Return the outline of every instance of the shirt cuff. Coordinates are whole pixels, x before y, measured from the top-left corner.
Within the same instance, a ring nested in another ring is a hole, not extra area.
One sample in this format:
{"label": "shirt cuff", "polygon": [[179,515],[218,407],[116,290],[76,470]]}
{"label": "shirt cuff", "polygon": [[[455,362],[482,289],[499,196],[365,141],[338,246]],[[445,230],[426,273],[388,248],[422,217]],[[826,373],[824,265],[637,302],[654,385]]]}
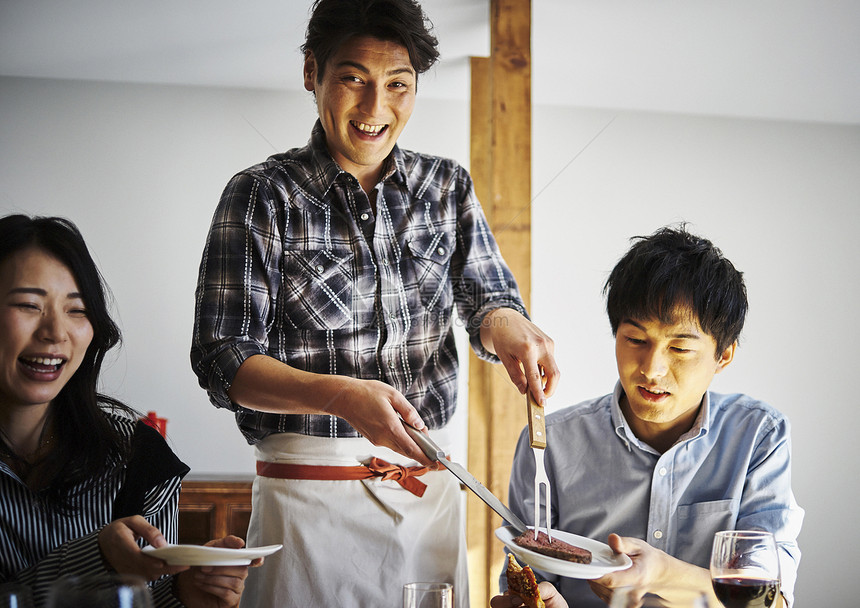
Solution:
{"label": "shirt cuff", "polygon": [[208,375],[207,390],[210,400],[215,406],[227,409],[235,412],[240,407],[230,399],[228,392],[241,365],[249,358],[256,355],[268,355],[258,342],[249,341],[235,342],[224,349],[214,358]]}
{"label": "shirt cuff", "polygon": [[510,308],[522,314],[525,318],[530,319],[526,310],[519,302],[513,300],[502,303],[496,302],[484,305],[470,318],[467,324],[467,329],[470,339],[470,343],[474,351],[479,358],[492,363],[499,363],[500,359],[494,354],[488,351],[481,342],[480,331],[487,315],[494,310],[501,308]]}
{"label": "shirt cuff", "polygon": [[175,576],[167,576],[161,578],[152,585],[151,592],[155,608],[185,608],[185,606],[177,597],[174,593]]}
{"label": "shirt cuff", "polygon": [[[104,559],[98,542],[98,538],[101,528],[87,535],[70,541],[59,548],[60,565],[59,574],[69,574],[92,573],[102,574],[106,576],[112,571]],[[65,567],[64,564],[73,565],[73,567]]]}

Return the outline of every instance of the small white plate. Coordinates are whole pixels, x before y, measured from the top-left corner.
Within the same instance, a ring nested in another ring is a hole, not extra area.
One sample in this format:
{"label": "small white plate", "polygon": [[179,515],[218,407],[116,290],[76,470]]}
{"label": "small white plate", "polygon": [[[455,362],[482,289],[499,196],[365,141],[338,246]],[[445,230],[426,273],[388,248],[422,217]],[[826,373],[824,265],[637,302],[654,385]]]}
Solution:
{"label": "small white plate", "polygon": [[544,555],[517,545],[513,539],[519,535],[511,526],[498,528],[495,532],[496,537],[521,561],[536,569],[570,578],[583,579],[595,579],[612,572],[625,569],[632,565],[632,561],[626,554],[615,554],[607,544],[560,530],[552,530],[552,536],[575,546],[592,551],[592,562],[588,564],[576,563]]}
{"label": "small white plate", "polygon": [[191,566],[240,566],[249,565],[253,559],[269,555],[281,549],[282,545],[278,544],[253,548],[236,549],[195,545],[168,545],[157,549],[151,546],[144,547],[142,551],[148,555],[165,561],[168,565]]}

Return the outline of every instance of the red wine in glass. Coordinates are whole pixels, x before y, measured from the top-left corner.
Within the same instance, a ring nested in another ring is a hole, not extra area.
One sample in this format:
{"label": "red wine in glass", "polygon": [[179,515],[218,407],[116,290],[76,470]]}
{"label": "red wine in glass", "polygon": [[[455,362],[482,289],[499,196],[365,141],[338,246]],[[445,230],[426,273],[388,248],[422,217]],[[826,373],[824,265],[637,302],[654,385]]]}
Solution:
{"label": "red wine in glass", "polygon": [[730,530],[717,532],[714,537],[710,565],[711,578],[715,594],[725,608],[771,608],[775,606],[780,587],[779,550],[772,534],[764,531],[748,530]]}
{"label": "red wine in glass", "polygon": [[715,577],[712,582],[715,594],[725,608],[770,608],[775,605],[775,600],[779,591],[779,581],[766,579],[731,577]]}

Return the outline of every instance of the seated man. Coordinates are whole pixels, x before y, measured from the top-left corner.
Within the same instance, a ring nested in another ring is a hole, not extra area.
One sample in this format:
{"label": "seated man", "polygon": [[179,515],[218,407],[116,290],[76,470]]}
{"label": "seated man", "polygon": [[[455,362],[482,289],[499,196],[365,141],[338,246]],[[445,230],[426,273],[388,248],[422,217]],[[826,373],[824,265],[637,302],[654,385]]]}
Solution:
{"label": "seated man", "polygon": [[[589,582],[536,572],[556,588],[541,583],[548,606],[585,608],[609,602],[613,588],[634,586],[656,592],[672,586],[699,587],[714,599],[708,568],[713,536],[720,529],[758,529],[773,532],[779,545],[783,600],[790,606],[800,554],[796,540],[804,516],[791,491],[791,455],[788,419],[773,407],[743,394],[722,395],[707,391],[713,377],[732,362],[748,306],[743,277],[710,241],[673,228],[663,228],[649,237],[640,237],[611,273],[605,287],[608,315],[615,340],[619,380],[612,393],[547,415],[546,469],[552,485],[552,528],[608,542],[615,551],[627,554],[634,561],[632,567]],[[534,511],[534,459],[525,431],[519,439],[510,482],[510,508],[525,520]],[[490,604],[495,608],[520,605],[509,596],[496,596]]]}

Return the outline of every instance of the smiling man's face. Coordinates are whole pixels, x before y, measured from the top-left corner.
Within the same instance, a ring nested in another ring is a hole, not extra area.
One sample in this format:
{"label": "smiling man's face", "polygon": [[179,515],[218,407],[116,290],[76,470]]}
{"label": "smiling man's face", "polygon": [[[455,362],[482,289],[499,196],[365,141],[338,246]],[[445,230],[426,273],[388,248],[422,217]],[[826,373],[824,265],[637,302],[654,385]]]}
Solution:
{"label": "smiling man's face", "polygon": [[378,180],[381,168],[410,117],[415,103],[417,77],[406,48],[395,42],[381,40],[371,37],[354,37],[346,41],[329,59],[324,69],[322,79],[318,80],[318,68],[312,55],[307,56],[304,66],[304,83],[307,90],[314,92],[320,120],[325,131],[328,150],[340,167],[354,176],[365,186]]}
{"label": "smiling man's face", "polygon": [[703,397],[715,375],[731,363],[736,345],[731,346],[717,356],[715,339],[701,329],[695,316],[682,310],[675,313],[672,323],[666,324],[658,320],[626,319],[621,322],[616,333],[616,356],[619,376],[625,395],[621,406],[629,424],[638,437],[646,441],[670,438],[672,443],[692,425]]}

